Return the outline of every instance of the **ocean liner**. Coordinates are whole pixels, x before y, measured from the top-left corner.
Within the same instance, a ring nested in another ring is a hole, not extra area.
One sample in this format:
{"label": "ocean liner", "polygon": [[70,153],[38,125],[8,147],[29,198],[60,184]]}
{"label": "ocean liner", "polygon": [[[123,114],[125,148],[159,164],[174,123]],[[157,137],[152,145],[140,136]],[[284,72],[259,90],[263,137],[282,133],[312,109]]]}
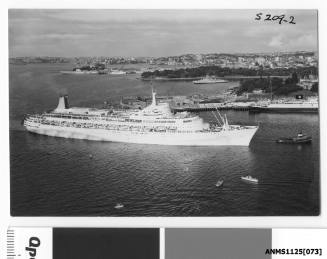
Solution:
{"label": "ocean liner", "polygon": [[24,125],[28,131],[49,136],[93,140],[104,141],[121,142],[147,144],[172,145],[197,146],[212,146],[227,145],[248,146],[258,127],[254,126],[229,125],[227,117],[219,114],[215,115],[217,123],[205,123],[202,118],[195,114],[185,112],[173,114],[168,103],[158,103],[156,99],[156,93],[152,92],[152,103],[148,106],[141,110],[118,110],[70,107],[68,103],[68,96],[60,96],[57,108],[50,112],[33,115],[26,115],[24,121]]}
{"label": "ocean liner", "polygon": [[225,83],[228,81],[221,79],[218,78],[207,76],[203,78],[202,79],[193,81],[194,84],[210,84],[221,83]]}

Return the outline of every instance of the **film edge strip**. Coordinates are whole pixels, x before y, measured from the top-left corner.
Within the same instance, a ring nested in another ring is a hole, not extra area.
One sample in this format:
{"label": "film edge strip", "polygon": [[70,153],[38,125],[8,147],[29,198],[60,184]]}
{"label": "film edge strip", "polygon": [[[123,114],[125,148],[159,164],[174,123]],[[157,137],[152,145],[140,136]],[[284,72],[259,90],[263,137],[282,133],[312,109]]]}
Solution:
{"label": "film edge strip", "polygon": [[[270,256],[262,258],[303,258],[303,256],[311,258],[326,258],[324,252],[327,251],[327,244],[323,243],[327,238],[327,229],[228,229],[210,228],[204,229],[188,228],[146,228],[145,231],[150,230],[156,230],[158,246],[158,259],[174,259],[169,252],[171,241],[169,241],[171,230],[179,232],[191,231],[187,233],[192,234],[202,233],[202,238],[205,231],[222,232],[226,233],[226,231],[234,232],[234,237],[237,231],[243,235],[246,231],[265,232],[266,238],[269,231],[270,242],[266,243],[265,247],[261,247],[261,256],[265,250],[265,255]],[[6,247],[6,259],[34,259],[38,258],[47,259],[56,259],[53,252],[57,248],[53,244],[55,238],[53,237],[55,231],[69,230],[73,232],[76,230],[96,230],[93,228],[62,228],[40,227],[8,227],[6,235],[7,240]],[[116,231],[116,235],[120,231],[124,231],[128,228],[99,228],[98,231]],[[140,230],[140,228],[129,228],[132,231]],[[258,235],[256,240],[259,240]]]}
{"label": "film edge strip", "polygon": [[[12,228],[8,228],[7,231],[7,244],[6,242],[7,248],[7,259],[14,259],[16,258],[15,249],[15,230]],[[21,255],[16,255],[19,256]]]}

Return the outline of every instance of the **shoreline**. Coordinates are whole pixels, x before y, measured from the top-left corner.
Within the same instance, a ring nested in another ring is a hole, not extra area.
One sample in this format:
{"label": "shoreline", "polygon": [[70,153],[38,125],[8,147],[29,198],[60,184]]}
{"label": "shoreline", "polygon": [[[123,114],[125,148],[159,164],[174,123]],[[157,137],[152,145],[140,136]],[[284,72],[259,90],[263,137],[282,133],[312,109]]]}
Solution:
{"label": "shoreline", "polygon": [[[287,76],[273,75],[267,76],[269,75],[261,76],[252,76],[234,75],[228,75],[230,76],[218,77],[221,79],[235,80],[246,79],[250,79],[269,78],[280,78],[284,79],[289,77]],[[140,78],[141,80],[146,81],[152,81],[150,80],[157,81],[186,81],[199,80],[203,78],[204,77],[192,77],[172,78],[162,77],[159,77],[155,78]]]}

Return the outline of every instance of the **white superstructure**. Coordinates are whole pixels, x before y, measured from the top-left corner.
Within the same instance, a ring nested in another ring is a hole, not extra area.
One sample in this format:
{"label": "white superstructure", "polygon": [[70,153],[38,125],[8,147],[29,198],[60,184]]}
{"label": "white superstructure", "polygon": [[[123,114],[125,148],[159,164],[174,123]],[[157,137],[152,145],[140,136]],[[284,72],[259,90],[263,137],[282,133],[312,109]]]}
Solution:
{"label": "white superstructure", "polygon": [[309,112],[307,113],[314,112],[318,112],[319,108],[318,98],[309,98],[305,100],[284,100],[270,101],[257,104],[251,106],[250,110],[254,111],[279,112]]}
{"label": "white superstructure", "polygon": [[254,126],[229,125],[226,117],[220,116],[220,126],[206,123],[199,116],[185,112],[176,114],[172,114],[171,110],[168,103],[157,103],[156,99],[156,95],[153,91],[152,98],[152,104],[141,110],[135,110],[119,111],[104,109],[93,109],[87,108],[69,107],[67,95],[60,97],[58,107],[51,112],[35,115],[27,115],[24,121],[24,125],[28,131],[49,136],[106,141],[135,143],[148,144],[173,145],[193,145],[197,146],[216,145],[231,145],[248,146],[258,127]]}
{"label": "white superstructure", "polygon": [[126,71],[118,70],[114,69],[110,69],[112,70],[108,73],[114,75],[125,75],[126,73]]}
{"label": "white superstructure", "polygon": [[100,72],[96,70],[85,70],[77,69],[73,71],[60,71],[60,73],[65,74],[97,74]]}
{"label": "white superstructure", "polygon": [[318,109],[318,100],[314,99],[310,100],[301,101],[303,100],[297,101],[279,102],[271,103],[266,107],[270,108],[299,108],[297,109],[304,108],[314,108]]}

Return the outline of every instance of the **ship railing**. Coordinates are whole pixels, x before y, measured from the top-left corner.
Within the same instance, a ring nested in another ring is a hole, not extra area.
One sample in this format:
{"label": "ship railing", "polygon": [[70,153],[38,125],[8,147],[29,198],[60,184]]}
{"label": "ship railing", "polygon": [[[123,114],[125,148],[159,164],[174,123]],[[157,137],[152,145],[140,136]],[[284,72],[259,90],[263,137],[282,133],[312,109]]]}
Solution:
{"label": "ship railing", "polygon": [[[144,122],[143,120],[139,119],[132,119],[127,116],[109,115],[103,115],[81,114],[73,114],[51,113],[44,113],[46,114],[38,115],[33,115],[31,116],[49,117],[63,119],[68,119],[85,120],[100,121],[98,122],[105,121],[111,121],[126,122],[130,122],[139,123]],[[175,123],[174,119],[184,119],[188,118],[188,119],[198,117],[191,114],[186,114],[188,115],[179,115],[174,118],[175,117],[161,117],[159,121],[157,122],[162,123]],[[156,121],[152,121],[150,122],[154,122]]]}
{"label": "ship railing", "polygon": [[150,132],[160,132],[181,133],[193,133],[196,131],[186,130],[178,130],[177,127],[166,127],[162,126],[158,127],[136,126],[120,125],[111,125],[99,123],[94,124],[92,123],[69,122],[65,121],[47,120],[46,120],[42,119],[37,122],[44,124],[45,125],[57,126],[66,127],[78,128],[97,129],[113,130],[122,131],[129,131]]}
{"label": "ship railing", "polygon": [[43,116],[53,117],[60,118],[79,119],[102,119],[104,120],[108,118],[108,117],[113,118],[122,118],[122,116],[115,115],[109,114],[100,114],[81,114],[59,113],[44,113]]}

